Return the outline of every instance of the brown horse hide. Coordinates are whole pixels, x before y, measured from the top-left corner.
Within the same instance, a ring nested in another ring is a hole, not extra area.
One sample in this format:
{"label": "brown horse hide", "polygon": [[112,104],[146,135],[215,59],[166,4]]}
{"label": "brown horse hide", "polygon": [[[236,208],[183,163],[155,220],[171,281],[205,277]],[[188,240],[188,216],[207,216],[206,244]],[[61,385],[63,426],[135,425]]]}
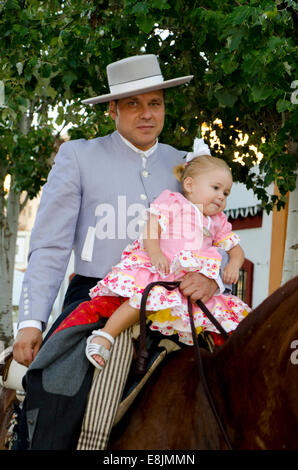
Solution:
{"label": "brown horse hide", "polygon": [[10,423],[13,412],[13,403],[16,398],[16,392],[13,390],[7,389],[1,386],[0,387],[0,450],[5,450],[7,449],[6,445],[7,433],[10,426]]}
{"label": "brown horse hide", "polygon": [[[292,346],[298,343],[298,275],[276,291],[245,318],[225,344],[212,354],[204,352],[204,366],[207,380],[213,395],[220,417],[233,448],[237,450],[298,450],[298,366]],[[199,449],[214,450],[227,448],[221,432],[213,415],[200,382],[195,364],[194,348],[187,346],[181,350],[170,355],[167,362],[155,376],[131,411],[124,430],[120,436],[115,436],[110,445],[110,449],[148,449],[152,450],[171,449]]]}

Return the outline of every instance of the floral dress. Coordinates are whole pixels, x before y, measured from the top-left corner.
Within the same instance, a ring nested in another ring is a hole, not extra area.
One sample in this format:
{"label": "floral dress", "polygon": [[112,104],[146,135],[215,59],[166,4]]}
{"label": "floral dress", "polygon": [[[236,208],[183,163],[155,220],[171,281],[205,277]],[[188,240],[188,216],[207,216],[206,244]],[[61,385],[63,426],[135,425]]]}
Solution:
{"label": "floral dress", "polygon": [[[149,283],[159,281],[176,281],[189,271],[197,271],[212,279],[218,279],[221,262],[221,256],[216,247],[223,249],[227,251],[239,243],[239,238],[231,229],[231,225],[223,213],[210,217],[204,217],[198,208],[185,198],[182,194],[165,190],[160,195],[151,205],[148,212],[157,216],[161,227],[160,242],[160,247],[169,260],[170,267],[169,274],[165,275],[157,271],[143,247],[143,241],[141,237],[126,247],[122,254],[120,262],[89,292],[92,299],[98,296],[114,295],[128,298],[131,306],[139,310],[143,291]],[[151,322],[150,329],[159,331],[166,336],[178,333],[180,342],[193,345],[187,305],[187,300],[178,289],[170,291],[161,286],[155,286],[150,292],[147,300],[146,309]],[[244,302],[234,295],[215,295],[206,303],[207,307],[227,332],[233,331],[250,310]],[[195,326],[198,334],[203,330],[217,332],[216,328],[208,319],[197,305],[193,305],[193,313]]]}

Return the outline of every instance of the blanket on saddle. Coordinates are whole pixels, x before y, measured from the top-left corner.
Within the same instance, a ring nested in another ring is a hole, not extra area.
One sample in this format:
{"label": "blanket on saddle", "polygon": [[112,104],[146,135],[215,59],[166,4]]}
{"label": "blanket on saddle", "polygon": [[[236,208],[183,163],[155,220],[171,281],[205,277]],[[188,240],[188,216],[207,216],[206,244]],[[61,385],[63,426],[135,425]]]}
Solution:
{"label": "blanket on saddle", "polygon": [[[74,311],[63,320],[60,324],[50,335],[44,343],[37,356],[29,368],[31,370],[38,369],[42,370],[42,384],[45,391],[66,396],[74,396],[79,389],[90,364],[85,355],[86,339],[90,334],[92,330],[97,329],[102,327],[102,319],[110,317],[125,299],[119,297],[109,296],[100,296],[88,301],[82,302]],[[162,335],[155,332],[147,337],[148,349],[152,351],[152,356],[147,368],[149,369],[164,349],[167,352],[177,349],[176,343],[168,340],[161,341]],[[211,341],[219,344],[221,341],[220,335],[213,334]],[[156,348],[159,342],[167,344],[161,348]],[[131,382],[126,389],[126,391],[133,386]]]}
{"label": "blanket on saddle", "polygon": [[[102,327],[102,319],[110,317],[123,301],[120,297],[102,296],[83,302],[66,318],[61,323],[50,335],[43,345],[36,358],[30,366],[29,370],[39,369],[42,370],[42,384],[45,391],[66,396],[74,396],[79,389],[90,364],[85,355],[86,339],[91,333],[92,330]],[[148,336],[148,348],[154,351],[148,365],[149,370],[154,362],[159,363],[160,360],[156,362],[158,356],[162,353],[165,348],[152,348],[152,339]],[[128,395],[141,379],[133,377],[130,373],[130,380],[125,389],[125,395]],[[160,341],[159,337],[155,344]]]}
{"label": "blanket on saddle", "polygon": [[66,318],[61,323],[51,334],[43,344],[38,354],[28,370],[42,369],[42,382],[46,392],[67,396],[74,396],[79,389],[90,364],[85,355],[86,339],[91,333],[92,330],[102,327],[102,318],[108,318],[119,306],[121,302],[120,298],[116,297],[98,297],[98,300],[91,302],[87,301],[82,303]]}

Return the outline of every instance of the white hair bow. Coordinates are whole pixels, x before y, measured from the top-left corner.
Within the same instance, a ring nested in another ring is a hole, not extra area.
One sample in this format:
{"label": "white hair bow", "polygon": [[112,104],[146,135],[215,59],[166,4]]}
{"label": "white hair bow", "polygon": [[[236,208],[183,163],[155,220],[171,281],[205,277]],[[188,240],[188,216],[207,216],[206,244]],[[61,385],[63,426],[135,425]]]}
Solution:
{"label": "white hair bow", "polygon": [[193,152],[189,152],[186,156],[186,163],[188,163],[194,158],[200,155],[211,155],[210,150],[207,144],[206,145],[203,138],[195,138],[193,146]]}

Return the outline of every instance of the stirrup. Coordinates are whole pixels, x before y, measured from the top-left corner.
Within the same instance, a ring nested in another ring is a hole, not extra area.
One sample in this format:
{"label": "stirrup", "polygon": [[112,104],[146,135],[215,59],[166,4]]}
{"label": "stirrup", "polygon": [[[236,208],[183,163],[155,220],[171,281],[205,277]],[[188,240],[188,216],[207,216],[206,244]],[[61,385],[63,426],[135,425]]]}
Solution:
{"label": "stirrup", "polygon": [[[102,370],[108,360],[110,356],[111,350],[115,340],[111,335],[103,331],[99,330],[94,330],[91,335],[87,338],[87,342],[85,350],[85,354],[88,359],[97,369]],[[101,344],[91,343],[91,341],[95,336],[105,337],[111,344],[111,349],[109,350]],[[92,356],[96,354],[100,355],[103,358],[105,362],[104,366],[101,366]]]}

